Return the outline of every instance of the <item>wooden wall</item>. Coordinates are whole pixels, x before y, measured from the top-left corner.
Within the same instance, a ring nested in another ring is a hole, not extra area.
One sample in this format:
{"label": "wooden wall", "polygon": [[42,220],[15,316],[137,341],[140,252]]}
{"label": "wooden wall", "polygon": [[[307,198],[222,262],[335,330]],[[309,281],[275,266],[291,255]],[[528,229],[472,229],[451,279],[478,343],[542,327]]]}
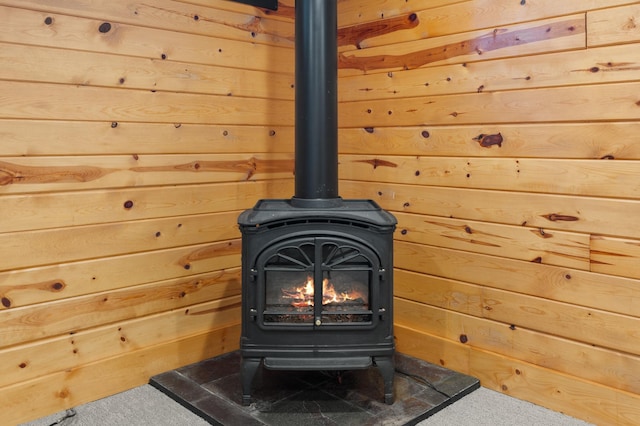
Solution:
{"label": "wooden wall", "polygon": [[290,7],[274,15],[224,0],[172,1],[1,0],[0,5],[0,151],[0,409],[3,426],[26,421],[146,383],[152,375],[238,348],[239,341],[240,247],[237,214],[263,197],[288,197],[292,194],[293,100],[293,21]]}
{"label": "wooden wall", "polygon": [[396,337],[399,351],[476,376],[484,386],[598,424],[640,424],[640,221],[640,3],[627,0],[503,0],[440,0],[416,2],[401,0],[347,0],[340,2],[340,148],[341,195],[345,197],[371,197],[399,218],[395,250]]}

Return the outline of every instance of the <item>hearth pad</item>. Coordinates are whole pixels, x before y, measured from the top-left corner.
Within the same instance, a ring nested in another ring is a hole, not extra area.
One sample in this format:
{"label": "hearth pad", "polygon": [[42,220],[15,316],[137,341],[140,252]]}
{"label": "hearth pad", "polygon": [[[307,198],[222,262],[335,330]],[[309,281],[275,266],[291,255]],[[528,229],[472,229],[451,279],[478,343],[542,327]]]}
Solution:
{"label": "hearth pad", "polygon": [[394,378],[395,402],[391,405],[385,404],[382,388],[382,379],[376,368],[340,372],[324,371],[278,371],[261,368],[253,382],[253,404],[243,407],[240,372],[240,353],[236,351],[151,377],[150,384],[213,425],[236,426],[338,425],[343,426],[383,425],[387,426],[414,425],[480,387],[479,380],[402,354],[395,354],[396,373]]}

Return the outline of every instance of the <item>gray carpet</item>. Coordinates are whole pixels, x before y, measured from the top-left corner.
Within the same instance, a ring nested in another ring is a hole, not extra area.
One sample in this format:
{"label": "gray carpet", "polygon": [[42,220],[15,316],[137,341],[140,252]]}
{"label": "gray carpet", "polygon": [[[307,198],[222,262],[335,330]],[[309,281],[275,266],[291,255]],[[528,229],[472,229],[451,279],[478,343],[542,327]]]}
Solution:
{"label": "gray carpet", "polygon": [[[151,425],[182,426],[207,426],[208,423],[149,385],[146,385],[97,401],[77,407],[74,416],[61,421],[60,426],[147,426]],[[512,426],[516,425],[537,426],[583,426],[589,424],[584,422],[484,388],[480,388],[422,422],[418,425],[495,426]],[[25,424],[25,426],[48,426],[65,416],[65,411]]]}

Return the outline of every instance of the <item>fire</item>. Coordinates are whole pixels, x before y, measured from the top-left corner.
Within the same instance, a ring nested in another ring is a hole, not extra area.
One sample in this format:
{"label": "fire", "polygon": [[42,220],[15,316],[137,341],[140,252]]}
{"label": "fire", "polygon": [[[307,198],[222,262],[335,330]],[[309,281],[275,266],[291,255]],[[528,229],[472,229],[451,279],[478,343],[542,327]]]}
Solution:
{"label": "fire", "polygon": [[[314,278],[309,275],[303,285],[289,289],[282,289],[283,298],[292,300],[291,305],[298,308],[309,307],[314,307]],[[330,281],[325,278],[322,284],[322,295],[323,297],[322,304],[327,305],[335,303],[340,304],[352,301],[360,301],[366,304],[367,296],[358,290],[354,290],[338,292]]]}

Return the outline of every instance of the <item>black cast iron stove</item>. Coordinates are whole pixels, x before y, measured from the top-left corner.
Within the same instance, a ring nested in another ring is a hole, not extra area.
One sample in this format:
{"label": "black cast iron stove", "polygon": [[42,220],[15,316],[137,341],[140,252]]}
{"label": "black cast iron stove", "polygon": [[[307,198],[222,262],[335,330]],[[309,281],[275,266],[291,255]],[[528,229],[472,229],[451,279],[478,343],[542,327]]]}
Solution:
{"label": "black cast iron stove", "polygon": [[393,403],[394,352],[393,323],[393,234],[397,220],[371,200],[344,200],[338,196],[337,107],[337,0],[297,0],[296,5],[296,115],[295,196],[290,199],[268,199],[258,201],[254,208],[243,212],[238,220],[242,234],[242,334],[241,339],[243,404],[250,404],[252,381],[258,369],[343,371],[377,366],[384,382],[384,401]]}

